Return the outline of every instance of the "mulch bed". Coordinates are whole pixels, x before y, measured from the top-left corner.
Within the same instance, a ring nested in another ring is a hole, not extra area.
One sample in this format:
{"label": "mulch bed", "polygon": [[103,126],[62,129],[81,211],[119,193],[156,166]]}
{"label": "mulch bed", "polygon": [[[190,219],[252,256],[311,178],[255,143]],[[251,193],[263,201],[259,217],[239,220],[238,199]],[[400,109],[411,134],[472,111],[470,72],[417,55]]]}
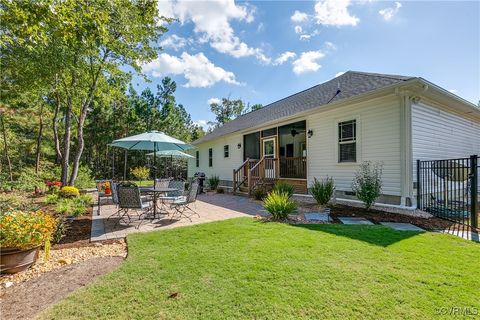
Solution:
{"label": "mulch bed", "polygon": [[53,245],[51,249],[57,249],[77,247],[87,246],[91,246],[90,240],[93,208],[91,206],[86,214],[77,218],[71,222],[67,222],[67,228],[64,238],[63,236],[59,243]]}
{"label": "mulch bed", "polygon": [[[410,223],[429,231],[434,231],[450,229],[456,229],[460,227],[453,222],[435,217],[428,218],[416,217],[398,213],[394,213],[373,209],[367,209],[360,207],[355,207],[338,204],[330,207],[331,211],[330,215],[335,223],[341,223],[338,217],[361,217],[369,220],[376,224],[383,222],[389,222]],[[314,211],[319,210],[315,204],[302,204],[301,206],[304,212],[309,211]]]}

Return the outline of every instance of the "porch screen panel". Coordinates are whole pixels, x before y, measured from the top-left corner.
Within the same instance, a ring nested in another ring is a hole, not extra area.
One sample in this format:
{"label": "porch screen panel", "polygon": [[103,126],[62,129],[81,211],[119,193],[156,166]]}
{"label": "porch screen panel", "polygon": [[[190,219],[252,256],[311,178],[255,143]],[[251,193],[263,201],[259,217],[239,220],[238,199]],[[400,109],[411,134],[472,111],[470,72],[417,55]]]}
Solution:
{"label": "porch screen panel", "polygon": [[260,159],[260,134],[261,133],[257,132],[256,133],[248,134],[249,135],[244,135],[244,161],[248,158],[253,159]]}

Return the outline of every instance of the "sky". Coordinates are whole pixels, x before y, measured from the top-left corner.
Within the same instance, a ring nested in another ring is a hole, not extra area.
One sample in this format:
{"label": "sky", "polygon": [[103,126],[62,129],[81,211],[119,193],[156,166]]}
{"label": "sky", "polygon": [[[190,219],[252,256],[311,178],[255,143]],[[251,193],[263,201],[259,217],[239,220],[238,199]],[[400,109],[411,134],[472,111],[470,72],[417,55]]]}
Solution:
{"label": "sky", "polygon": [[159,15],[176,18],[175,22],[164,25],[170,30],[158,41],[163,50],[158,57],[141,68],[151,82],[135,77],[133,81],[135,88],[139,91],[149,86],[154,92],[163,77],[168,76],[177,82],[176,102],[183,104],[195,122],[205,127],[214,117],[209,108],[209,103],[225,97],[240,99],[251,104],[259,103],[266,105],[290,95],[331,79],[348,70],[417,76],[424,78],[475,104],[480,100],[480,1],[391,1],[367,0],[359,1],[337,0],[299,1],[192,1],[178,0],[174,1],[158,0]]}

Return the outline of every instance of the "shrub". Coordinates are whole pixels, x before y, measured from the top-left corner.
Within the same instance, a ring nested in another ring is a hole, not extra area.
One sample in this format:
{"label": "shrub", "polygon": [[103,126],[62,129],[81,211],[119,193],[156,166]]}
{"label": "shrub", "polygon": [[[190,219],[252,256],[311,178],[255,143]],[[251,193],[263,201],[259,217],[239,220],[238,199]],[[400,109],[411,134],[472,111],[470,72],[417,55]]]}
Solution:
{"label": "shrub", "polygon": [[358,199],[362,201],[367,209],[370,209],[374,203],[376,199],[380,196],[382,187],[382,179],[381,181],[383,167],[381,163],[373,163],[369,161],[364,161],[360,166],[356,174],[353,182],[352,189],[355,193]]}
{"label": "shrub", "polygon": [[29,198],[27,198],[24,194],[17,192],[0,193],[0,213],[19,210],[22,211],[35,211],[39,209],[39,206],[35,203]]}
{"label": "shrub", "polygon": [[220,182],[219,176],[215,175],[213,175],[208,178],[208,184],[210,188],[210,190],[216,190]]}
{"label": "shrub", "polygon": [[43,179],[36,174],[34,168],[27,167],[29,168],[24,168],[21,172],[18,178],[13,184],[14,189],[24,191],[33,191],[37,188],[43,187],[44,183]]}
{"label": "shrub", "polygon": [[86,207],[90,206],[93,201],[93,196],[89,194],[82,194],[76,199],[78,203],[80,203],[84,205]]}
{"label": "shrub", "polygon": [[326,205],[330,200],[333,194],[335,188],[333,179],[327,177],[326,179],[318,181],[315,177],[310,189],[310,193],[311,193],[313,197],[319,205]]}
{"label": "shrub", "polygon": [[12,211],[0,215],[0,228],[2,231],[0,234],[0,248],[8,248],[29,249],[44,244],[46,247],[46,252],[57,223],[56,219],[49,215],[40,211],[32,212]]}
{"label": "shrub", "polygon": [[265,200],[263,199],[267,196],[267,192],[266,190],[263,186],[259,186],[258,188],[254,189],[253,193],[252,194],[255,200]]}
{"label": "shrub", "polygon": [[60,189],[60,193],[61,197],[68,198],[78,197],[80,195],[79,191],[76,187],[70,186],[65,186]]}
{"label": "shrub", "polygon": [[48,180],[44,182],[47,187],[49,192],[51,193],[55,193],[59,191],[62,185],[62,182],[58,181],[50,181]]}
{"label": "shrub", "polygon": [[293,195],[294,191],[295,191],[294,186],[283,181],[277,181],[273,187],[272,191],[274,191],[278,193],[282,193],[287,194],[287,195],[289,198]]}
{"label": "shrub", "polygon": [[57,225],[56,223],[55,229],[52,234],[52,241],[55,243],[59,243],[64,236],[67,230],[67,226],[66,221],[63,217],[57,219]]}
{"label": "shrub", "polygon": [[59,198],[58,194],[50,194],[46,196],[45,201],[46,204],[56,204],[58,202]]}
{"label": "shrub", "polygon": [[12,190],[14,186],[14,182],[10,181],[10,177],[8,173],[4,172],[0,172],[0,191],[7,191]]}
{"label": "shrub", "polygon": [[223,188],[219,187],[217,187],[216,191],[218,192],[216,193],[223,194],[224,194],[225,190]]}
{"label": "shrub", "polygon": [[263,205],[266,210],[271,214],[274,220],[285,220],[289,214],[293,213],[296,208],[296,203],[290,200],[288,193],[280,193],[277,191],[273,191],[268,194],[264,201]]}
{"label": "shrub", "polygon": [[63,215],[69,215],[72,210],[71,200],[69,199],[60,199],[56,204],[54,209],[56,213]]}
{"label": "shrub", "polygon": [[90,188],[94,188],[95,186],[95,181],[92,176],[91,170],[86,166],[83,165],[79,167],[79,168],[76,181],[75,182],[75,186],[80,189]]}
{"label": "shrub", "polygon": [[150,174],[150,169],[144,166],[139,166],[132,169],[130,169],[130,173],[138,180],[147,180]]}
{"label": "shrub", "polygon": [[73,216],[77,217],[87,213],[89,207],[92,201],[92,197],[89,195],[82,195],[75,198],[62,198],[58,200],[55,206],[55,212],[59,214],[69,216]]}

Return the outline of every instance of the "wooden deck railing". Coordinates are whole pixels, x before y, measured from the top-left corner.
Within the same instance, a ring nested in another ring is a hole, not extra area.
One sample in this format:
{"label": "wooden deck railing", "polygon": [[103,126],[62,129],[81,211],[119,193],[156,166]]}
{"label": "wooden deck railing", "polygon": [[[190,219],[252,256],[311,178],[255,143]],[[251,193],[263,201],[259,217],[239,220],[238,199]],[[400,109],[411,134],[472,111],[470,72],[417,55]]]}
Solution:
{"label": "wooden deck railing", "polygon": [[291,178],[306,179],[306,157],[280,157],[279,161],[280,171],[280,177],[285,178]]}
{"label": "wooden deck railing", "polygon": [[245,174],[246,171],[249,170],[250,160],[248,157],[241,166],[237,169],[233,169],[233,193],[236,193],[242,184],[244,184],[247,179],[247,177]]}
{"label": "wooden deck railing", "polygon": [[278,177],[279,170],[278,165],[278,158],[266,158],[264,157],[257,163],[248,171],[247,180],[249,194],[251,194],[258,184],[262,182],[274,182]]}
{"label": "wooden deck railing", "polygon": [[250,195],[255,188],[261,183],[273,183],[279,178],[280,170],[278,158],[267,158],[263,157],[261,160],[249,159],[245,160],[239,168],[233,170],[233,191],[234,193],[238,191],[242,185],[247,186],[249,195]]}

